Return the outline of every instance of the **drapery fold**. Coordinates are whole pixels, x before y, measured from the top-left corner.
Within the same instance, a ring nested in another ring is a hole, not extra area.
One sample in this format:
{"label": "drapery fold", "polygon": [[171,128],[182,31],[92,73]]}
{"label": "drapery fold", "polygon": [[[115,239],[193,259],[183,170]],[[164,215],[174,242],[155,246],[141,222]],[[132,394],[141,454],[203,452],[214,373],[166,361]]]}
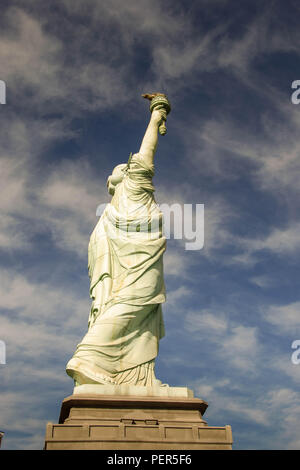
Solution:
{"label": "drapery fold", "polygon": [[73,357],[67,364],[67,373],[79,383],[127,383],[148,385],[154,382],[154,361],[158,353],[159,341],[164,335],[164,327],[161,304],[166,301],[163,274],[163,255],[167,243],[162,233],[162,215],[154,199],[152,180],[155,168],[146,165],[141,155],[134,155],[121,183],[117,186],[111,202],[106,207],[91,236],[88,251],[88,266],[90,281],[90,294],[92,301],[88,324],[88,331],[77,348]]}

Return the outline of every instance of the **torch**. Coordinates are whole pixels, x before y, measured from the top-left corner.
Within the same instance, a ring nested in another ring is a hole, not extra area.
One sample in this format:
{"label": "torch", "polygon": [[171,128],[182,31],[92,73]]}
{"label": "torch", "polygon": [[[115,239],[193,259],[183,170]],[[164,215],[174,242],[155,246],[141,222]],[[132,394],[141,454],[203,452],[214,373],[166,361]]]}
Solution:
{"label": "torch", "polygon": [[[150,94],[143,94],[142,97],[143,97],[150,100],[150,110],[151,114],[152,112],[155,108],[161,109],[163,107],[168,115],[171,110],[171,106],[169,101],[166,95],[161,93],[154,93]],[[159,132],[161,136],[165,135],[167,131],[165,123],[165,119],[159,126]]]}

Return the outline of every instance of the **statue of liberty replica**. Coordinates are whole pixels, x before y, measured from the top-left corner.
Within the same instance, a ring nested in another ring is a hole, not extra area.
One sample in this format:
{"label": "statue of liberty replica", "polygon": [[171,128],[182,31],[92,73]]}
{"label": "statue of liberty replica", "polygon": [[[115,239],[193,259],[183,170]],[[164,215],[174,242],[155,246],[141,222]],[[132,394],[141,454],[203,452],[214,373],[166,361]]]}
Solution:
{"label": "statue of liberty replica", "polygon": [[[128,162],[117,165],[107,180],[107,190],[112,197],[91,234],[88,250],[88,264],[90,284],[91,307],[88,322],[88,329],[66,366],[67,373],[74,381],[73,394],[63,400],[58,424],[47,423],[44,450],[139,450],[232,449],[232,435],[230,426],[209,427],[202,417],[208,405],[202,399],[194,397],[193,391],[186,387],[175,387],[164,384],[155,377],[154,368],[160,340],[164,335],[164,327],[161,304],[166,300],[163,270],[163,257],[166,247],[166,241],[162,229],[162,215],[154,198],[153,178],[154,174],[154,157],[158,141],[158,134],[164,135],[166,131],[165,122],[171,108],[167,97],[160,93],[142,95],[150,100],[151,117],[138,152],[130,156]],[[108,463],[124,463],[123,457],[114,453]]]}
{"label": "statue of liberty replica", "polygon": [[152,180],[154,173],[154,157],[158,141],[158,133],[165,134],[166,130],[165,123],[166,117],[170,110],[170,105],[166,96],[162,94],[142,95],[150,100],[151,118],[138,153],[131,155],[127,164],[123,163],[116,166],[107,181],[108,192],[113,197],[104,211],[91,236],[88,251],[88,263],[90,282],[90,294],[92,301],[87,333],[79,344],[73,357],[67,364],[67,373],[74,379],[75,385],[94,384],[153,386],[161,384],[154,376],[154,363],[158,352],[159,340],[164,336],[164,329],[161,304],[165,301],[165,290],[163,274],[163,256],[166,246],[166,241],[162,231],[162,215],[154,199],[154,189]]}

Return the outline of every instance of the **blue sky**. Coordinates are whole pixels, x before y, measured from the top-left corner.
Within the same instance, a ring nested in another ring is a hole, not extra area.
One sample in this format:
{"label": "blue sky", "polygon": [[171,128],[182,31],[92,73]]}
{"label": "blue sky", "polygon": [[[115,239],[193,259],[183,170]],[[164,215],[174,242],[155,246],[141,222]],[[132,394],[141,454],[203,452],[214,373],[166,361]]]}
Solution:
{"label": "blue sky", "polygon": [[159,141],[154,182],[157,203],[205,204],[205,240],[203,250],[185,251],[184,240],[169,239],[164,260],[167,301],[163,306],[166,334],[160,345],[155,375],[172,386],[187,386],[210,404],[205,415],[209,425],[232,425],[235,449],[300,449],[300,366],[291,362],[291,343],[300,338],[299,252],[300,248],[299,140],[300,106],[291,103],[292,81],[300,79],[300,7],[298,1],[249,1],[201,0],[197,1],[121,0],[56,0],[45,2],[15,0],[1,3],[0,77],[7,85],[7,105],[0,105],[0,163],[1,167],[0,230],[0,339],[6,343],[6,364],[0,364],[0,429],[4,431],[3,449],[42,449],[47,421],[57,422],[62,399],[72,394],[73,385],[64,368],[86,330],[90,305],[87,254],[88,239],[97,221],[96,212],[98,204],[109,202],[105,181],[114,166],[127,161],[129,153],[138,151],[149,116],[148,105],[140,94],[160,90],[168,95],[173,107],[167,122],[168,134]]}

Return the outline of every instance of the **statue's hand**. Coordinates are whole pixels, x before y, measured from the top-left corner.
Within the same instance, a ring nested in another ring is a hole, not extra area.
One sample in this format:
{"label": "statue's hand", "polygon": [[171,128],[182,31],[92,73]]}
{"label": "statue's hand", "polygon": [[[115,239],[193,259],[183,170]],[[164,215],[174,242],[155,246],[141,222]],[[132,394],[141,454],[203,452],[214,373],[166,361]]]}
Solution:
{"label": "statue's hand", "polygon": [[151,119],[154,122],[158,125],[160,125],[162,121],[166,121],[167,115],[167,113],[164,107],[162,106],[158,106],[153,109]]}

